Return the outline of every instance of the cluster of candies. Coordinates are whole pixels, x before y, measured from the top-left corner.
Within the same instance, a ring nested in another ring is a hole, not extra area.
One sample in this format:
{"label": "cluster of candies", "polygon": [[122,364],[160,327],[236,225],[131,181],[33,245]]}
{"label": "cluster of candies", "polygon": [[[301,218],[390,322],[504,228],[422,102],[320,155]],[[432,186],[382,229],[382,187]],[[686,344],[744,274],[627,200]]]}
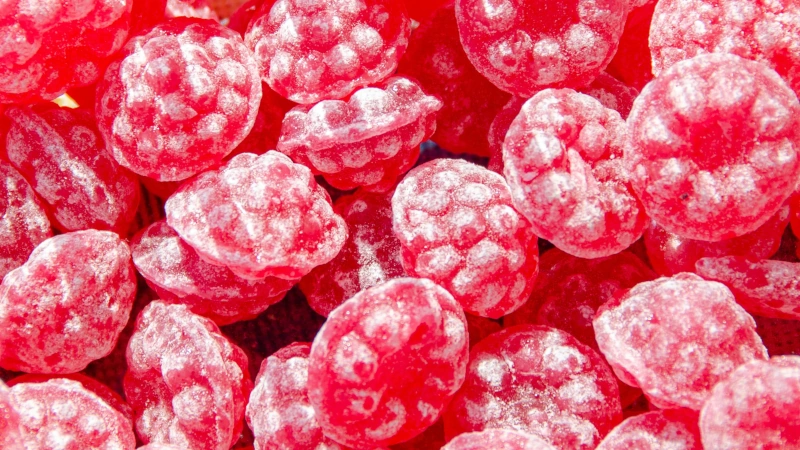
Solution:
{"label": "cluster of candies", "polygon": [[0,448],[8,450],[163,449],[446,450],[800,449],[800,263],[794,252],[800,225],[800,0],[291,0],[210,1],[200,0],[0,0],[0,277]]}

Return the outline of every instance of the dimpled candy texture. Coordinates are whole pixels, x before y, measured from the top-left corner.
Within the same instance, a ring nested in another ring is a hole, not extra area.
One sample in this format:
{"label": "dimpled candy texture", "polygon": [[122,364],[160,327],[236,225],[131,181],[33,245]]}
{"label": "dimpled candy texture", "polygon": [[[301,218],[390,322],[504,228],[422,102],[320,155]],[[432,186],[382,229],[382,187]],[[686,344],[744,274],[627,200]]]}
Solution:
{"label": "dimpled candy texture", "polygon": [[383,192],[394,186],[399,178],[412,167],[419,155],[419,146],[436,130],[436,113],[443,105],[436,97],[426,95],[417,83],[405,77],[392,77],[374,86],[360,89],[346,100],[326,100],[313,105],[300,105],[286,113],[276,149],[310,168],[314,174],[321,174],[329,184],[342,191],[362,186]]}
{"label": "dimpled candy texture", "polygon": [[524,97],[530,97],[539,90],[550,87],[565,87],[578,88],[589,84],[611,61],[622,33],[628,8],[628,0],[456,0],[456,13],[461,41],[470,60],[480,73],[502,90]]}
{"label": "dimpled candy texture", "polygon": [[107,58],[121,48],[127,37],[130,24],[131,1],[115,1],[95,0],[77,1],[47,0],[41,1],[19,0],[6,0],[0,10],[0,92],[0,103],[23,103],[52,100],[72,87],[93,84],[102,74],[102,68]]}
{"label": "dimpled candy texture", "polygon": [[395,72],[400,58],[408,45],[410,23],[403,2],[392,0],[338,0],[327,2],[300,0],[279,0],[275,2],[265,1],[250,23],[245,38],[246,45],[253,50],[261,68],[261,78],[276,92],[294,102],[306,104],[316,103],[322,100],[344,98],[356,89],[380,81]]}
{"label": "dimpled candy texture", "polygon": [[466,381],[445,412],[445,434],[450,437],[466,432],[495,428],[513,429],[536,435],[559,449],[593,449],[602,437],[623,419],[617,384],[611,371],[598,354],[564,331],[540,325],[523,325],[505,329],[486,338],[471,350]]}
{"label": "dimpled candy texture", "polygon": [[23,264],[37,245],[46,239],[52,236],[49,219],[41,202],[25,179],[9,164],[5,162],[0,162],[0,178],[4,181],[0,186],[0,278],[4,277],[7,273]]}
{"label": "dimpled candy texture", "polygon": [[54,379],[40,383],[20,383],[10,388],[12,403],[20,413],[21,433],[27,450],[49,450],[53,449],[74,450],[94,449],[103,450],[133,450],[136,446],[135,436],[129,420],[99,397],[82,386],[79,382],[66,379]]}
{"label": "dimpled candy texture", "polygon": [[621,162],[627,126],[618,113],[605,107],[598,101],[586,95],[567,89],[555,90],[549,89],[540,92],[524,104],[519,114],[513,121],[503,144],[504,173],[516,205],[530,221],[536,234],[568,253],[582,258],[597,258],[620,252],[635,242],[641,235],[646,225],[646,217],[627,180],[627,172]]}
{"label": "dimpled candy texture", "polygon": [[296,281],[317,266],[328,262],[336,256],[345,243],[348,233],[344,220],[333,212],[329,196],[316,182],[307,167],[292,162],[289,158],[275,151],[259,156],[247,153],[236,156],[220,169],[206,172],[181,186],[165,205],[168,224],[205,260],[213,264],[227,266],[234,274],[247,279],[258,280],[270,276]]}
{"label": "dimpled candy texture", "polygon": [[6,140],[6,150],[8,159],[31,184],[33,188],[49,206],[56,227],[63,231],[72,231],[90,228],[113,231],[124,235],[135,216],[140,199],[140,187],[136,177],[118,164],[107,151],[90,110],[62,108],[52,105],[41,105],[33,108],[9,107],[5,114],[12,121]]}
{"label": "dimpled candy texture", "polygon": [[106,70],[104,78],[98,85],[96,108],[98,127],[114,158],[122,165],[136,173],[160,181],[182,180],[217,164],[241,142],[253,127],[262,95],[257,64],[237,33],[211,21],[198,19],[174,18],[161,23],[146,33],[130,40]]}
{"label": "dimpled candy texture", "polygon": [[212,9],[207,0],[168,0],[166,6],[165,15],[167,18],[178,17],[187,17],[213,20],[215,21],[219,21],[219,17],[216,12]]}
{"label": "dimpled candy texture", "polygon": [[617,292],[616,296],[599,309],[593,322],[597,343],[618,377],[627,384],[640,387],[653,405],[662,408],[684,407],[699,410],[714,385],[723,379],[737,367],[752,360],[767,358],[767,351],[756,332],[754,319],[736,303],[732,293],[722,284],[704,280],[695,274],[681,273],[671,277],[641,283],[629,290]]}
{"label": "dimpled candy texture", "polygon": [[485,317],[498,318],[520,307],[530,295],[538,269],[538,253],[537,238],[526,219],[514,209],[508,186],[499,175],[479,166],[458,159],[436,159],[412,170],[399,185],[392,200],[394,231],[401,244],[403,267],[409,275],[428,278],[446,288],[468,313]]}
{"label": "dimpled candy texture", "polygon": [[508,429],[489,429],[484,431],[467,433],[462,434],[456,437],[441,449],[444,450],[483,450],[487,449],[502,450],[556,450],[556,448],[538,437],[530,434]]}
{"label": "dimpled candy texture", "polygon": [[193,313],[209,318],[219,325],[223,325],[241,320],[251,319],[281,299],[294,283],[290,281],[272,277],[268,277],[262,280],[246,280],[235,275],[227,267],[210,264],[202,260],[195,250],[181,239],[175,231],[163,220],[151,225],[134,237],[131,242],[133,262],[140,273],[165,302],[187,305]]}
{"label": "dimpled candy texture", "polygon": [[242,428],[246,402],[252,386],[247,368],[247,359],[243,351],[222,336],[217,326],[209,320],[191,313],[184,305],[171,305],[158,300],[150,303],[138,317],[126,354],[128,369],[124,379],[124,390],[129,403],[134,408],[136,433],[144,443],[165,443],[192,449],[227,450],[235,443]]}
{"label": "dimpled candy texture", "polygon": [[129,317],[136,291],[135,270],[131,262],[129,246],[112,232],[91,230],[63,234],[46,240],[33,251],[25,264],[7,274],[0,288],[0,329],[4,330],[0,338],[0,366],[10,370],[40,373],[72,373],[83,369],[89,363],[110,353]]}
{"label": "dimpled candy texture", "polygon": [[359,190],[352,194],[341,197],[334,204],[335,211],[343,217],[349,229],[349,236],[343,248],[331,262],[317,267],[300,281],[300,288],[306,296],[310,306],[321,315],[326,316],[335,308],[362,290],[405,275],[400,258],[400,243],[392,231],[392,215],[391,202],[393,191],[382,194],[375,194]]}
{"label": "dimpled candy texture", "polygon": [[450,5],[437,10],[431,19],[415,30],[411,36],[408,49],[400,63],[398,72],[417,79],[427,92],[442,99],[444,105],[436,116],[437,128],[431,139],[452,153],[467,153],[485,156],[489,154],[487,135],[491,122],[511,96],[498,89],[475,70],[464,52],[459,37],[454,8]]}
{"label": "dimpled candy texture", "polygon": [[6,450],[24,450],[24,444],[20,432],[20,414],[14,407],[11,397],[11,393],[8,387],[0,379],[0,446]]}
{"label": "dimpled candy texture", "polygon": [[598,446],[596,450],[626,450],[630,449],[643,450],[703,450],[698,425],[698,412],[686,409],[670,409],[651,412],[628,418],[611,431]]}
{"label": "dimpled candy texture", "polygon": [[797,421],[800,416],[800,356],[778,356],[766,361],[755,361],[741,367],[732,373],[730,377],[715,386],[710,397],[702,409],[700,417],[700,430],[704,447],[722,450],[747,449],[800,449],[800,428]]}
{"label": "dimpled candy texture", "polygon": [[625,151],[626,164],[630,167],[632,184],[650,217],[669,232],[687,238],[710,241],[717,241],[743,235],[758,228],[776,212],[794,189],[798,168],[797,149],[800,144],[800,106],[796,97],[775,72],[763,65],[731,55],[707,54],[677,63],[646,86],[635,102],[628,120],[629,131]]}
{"label": "dimpled candy texture", "polygon": [[468,355],[467,323],[461,308],[449,293],[429,280],[409,278],[399,278],[361,292],[333,311],[313,342],[308,363],[308,396],[325,435],[345,445],[358,449],[367,449],[403,442],[421,433],[436,421],[451,397],[463,383]]}

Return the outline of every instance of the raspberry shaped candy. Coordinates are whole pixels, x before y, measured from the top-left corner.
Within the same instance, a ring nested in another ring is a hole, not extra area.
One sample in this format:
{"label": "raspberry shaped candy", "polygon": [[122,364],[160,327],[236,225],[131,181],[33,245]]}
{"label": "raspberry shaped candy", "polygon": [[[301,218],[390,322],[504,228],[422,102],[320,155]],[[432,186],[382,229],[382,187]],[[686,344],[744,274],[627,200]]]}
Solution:
{"label": "raspberry shaped candy", "polygon": [[605,107],[618,112],[623,119],[627,118],[635,100],[639,93],[637,89],[630,87],[607,73],[601,73],[591,84],[579,90],[579,91],[596,99]]}
{"label": "raspberry shaped candy", "polygon": [[794,94],[774,71],[761,64],[725,54],[707,54],[677,63],[648,85],[637,99],[628,119],[629,132],[625,150],[625,159],[630,168],[632,185],[650,217],[669,232],[690,239],[717,241],[743,235],[756,229],[775,214],[794,189],[798,170],[797,150],[800,145],[800,104]]}
{"label": "raspberry shaped candy", "polygon": [[456,14],[461,40],[467,55],[478,71],[499,88],[518,96],[529,97],[544,88],[578,88],[587,85],[603,71],[614,55],[622,32],[629,6],[627,0],[509,0],[501,2],[487,2],[479,0],[456,0]]}
{"label": "raspberry shaped candy", "polygon": [[221,335],[218,327],[209,320],[193,314],[183,305],[169,305],[157,300],[150,303],[139,315],[127,351],[128,370],[124,379],[125,395],[134,411],[137,435],[145,443],[163,443],[189,448],[216,450],[228,450],[236,441],[242,428],[246,402],[252,386],[247,368],[247,360],[244,352]]}
{"label": "raspberry shaped candy", "polygon": [[337,255],[347,239],[347,228],[343,219],[334,213],[327,192],[317,184],[309,170],[277,152],[270,151],[260,156],[247,153],[236,156],[220,169],[206,172],[181,186],[166,203],[167,223],[204,259],[213,264],[227,266],[234,274],[247,279],[258,280],[271,276],[296,281],[317,266],[328,262]]}
{"label": "raspberry shaped candy", "polygon": [[73,87],[92,84],[101,76],[103,67],[109,57],[120,49],[125,42],[130,26],[132,1],[128,0],[111,2],[95,0],[81,1],[61,1],[31,2],[23,0],[4,0],[0,15],[0,34],[3,44],[0,48],[0,103],[29,103],[54,99]]}
{"label": "raspberry shaped candy", "polygon": [[533,435],[509,429],[489,429],[484,431],[467,433],[459,435],[442,448],[442,450],[483,450],[487,449],[502,450],[555,450],[555,448],[545,441]]}
{"label": "raspberry shaped candy", "polygon": [[6,450],[24,450],[24,444],[20,432],[20,414],[13,406],[10,389],[0,379],[0,447]]}
{"label": "raspberry shaped candy", "polygon": [[645,450],[677,449],[684,450],[703,450],[698,425],[698,412],[686,409],[667,409],[667,410],[651,412],[628,418],[611,431],[603,440],[596,450],[626,450],[630,449]]}
{"label": "raspberry shaped candy", "polygon": [[0,339],[0,366],[7,369],[27,372],[60,374],[77,372],[85,368],[87,364],[110,353],[129,318],[136,292],[136,279],[128,245],[113,232],[87,230],[63,234],[46,240],[34,250],[25,264],[7,274],[0,286]]}
{"label": "raspberry shaped candy", "polygon": [[180,239],[177,233],[162,220],[151,225],[134,237],[131,242],[133,262],[138,270],[161,299],[168,303],[185,304],[194,313],[211,319],[220,326],[241,320],[251,319],[281,299],[294,283],[290,281],[272,277],[268,277],[262,280],[246,280],[235,275],[227,267],[214,265],[202,260],[193,248]]}
{"label": "raspberry shaped candy", "polygon": [[168,0],[132,0],[131,21],[131,30],[130,37],[147,31],[164,20],[166,6]]}
{"label": "raspberry shaped candy", "polygon": [[344,98],[356,89],[379,81],[394,73],[399,61],[407,46],[410,32],[410,22],[402,2],[393,0],[339,0],[332,2],[309,2],[301,0],[278,0],[264,2],[251,21],[245,36],[245,42],[254,52],[261,68],[261,78],[277,93],[297,103],[310,104],[323,100]]}
{"label": "raspberry shaped candy", "polygon": [[596,352],[563,331],[543,326],[524,325],[505,329],[490,336],[471,349],[466,381],[448,407],[444,417],[446,436],[451,437],[466,432],[497,428],[513,429],[536,435],[558,449],[593,449],[603,436],[623,419],[616,380],[611,371]]}
{"label": "raspberry shaped candy", "polygon": [[479,166],[458,159],[435,159],[412,170],[399,185],[392,200],[394,231],[402,246],[403,267],[409,275],[428,278],[446,288],[468,313],[485,317],[498,318],[513,311],[523,304],[530,294],[538,269],[538,253],[537,238],[526,219],[514,209],[507,183],[499,175]]}
{"label": "raspberry shaped candy", "polygon": [[504,106],[495,117],[492,122],[489,129],[487,138],[489,143],[490,153],[490,160],[487,168],[497,173],[503,175],[504,171],[502,148],[504,140],[511,125],[521,110],[528,98],[513,96]]}
{"label": "raspberry shaped candy", "polygon": [[346,100],[328,100],[312,105],[301,105],[290,110],[284,119],[277,149],[299,163],[311,168],[313,173],[323,175],[326,181],[338,189],[347,190],[362,186],[381,191],[389,190],[404,173],[413,166],[419,154],[419,145],[429,137],[436,128],[436,111],[442,107],[442,102],[434,97],[426,95],[416,83],[404,77],[393,77],[375,86],[360,89]]}
{"label": "raspberry shaped candy", "polygon": [[618,112],[606,108],[598,101],[588,96],[568,89],[556,90],[549,89],[540,92],[525,103],[509,129],[503,144],[504,173],[511,189],[515,204],[531,223],[535,232],[563,251],[582,258],[595,258],[612,255],[626,249],[640,237],[646,225],[646,217],[627,180],[627,172],[622,163],[626,126]]}
{"label": "raspberry shaped candy", "polygon": [[741,365],[754,360],[767,358],[767,351],[756,332],[754,319],[738,305],[730,291],[722,284],[704,280],[695,274],[681,273],[673,277],[640,283],[630,290],[618,292],[615,297],[599,309],[593,322],[597,343],[619,378],[627,384],[641,387],[651,403],[660,408],[672,408],[685,407],[699,411],[712,387]]}
{"label": "raspberry shaped candy", "polygon": [[436,421],[444,408],[463,382],[468,356],[467,326],[463,311],[448,292],[427,279],[399,278],[361,292],[333,311],[314,340],[308,362],[308,396],[324,434],[342,444],[361,450],[403,442],[421,433]]}
{"label": "raspberry shaped candy", "polygon": [[167,0],[165,15],[167,18],[180,17],[185,17],[205,19],[219,21],[219,17],[209,4],[208,0]]}
{"label": "raspberry shaped candy", "polygon": [[93,115],[90,111],[57,107],[53,105],[44,105],[31,108],[9,107],[5,114],[12,122],[6,138],[6,152],[9,160],[31,184],[33,188],[47,203],[55,221],[54,225],[62,231],[75,231],[89,228],[114,231],[122,235],[126,232],[136,213],[140,198],[140,187],[136,177],[120,166],[105,149],[105,145],[97,129]]}
{"label": "raspberry shaped candy", "polygon": [[175,181],[185,179],[217,164],[241,142],[253,127],[262,95],[257,64],[237,33],[211,21],[198,19],[174,18],[161,23],[144,34],[132,38],[109,66],[102,81],[98,85],[96,108],[98,127],[114,158],[122,165],[136,173],[160,181]]}
{"label": "raspberry shaped candy", "polygon": [[309,304],[317,313],[326,316],[335,308],[362,290],[405,275],[401,262],[399,241],[392,232],[392,217],[391,200],[393,192],[386,194],[376,194],[358,190],[354,194],[341,197],[334,204],[335,211],[343,217],[349,227],[349,236],[344,246],[337,256],[329,263],[319,266],[300,281],[300,288],[306,296]]}
{"label": "raspberry shaped candy", "polygon": [[725,380],[716,385],[701,412],[699,425],[704,447],[723,450],[766,449],[793,449],[800,448],[800,428],[797,421],[800,416],[800,356],[779,356],[766,361],[755,361],[742,366],[736,370]]}

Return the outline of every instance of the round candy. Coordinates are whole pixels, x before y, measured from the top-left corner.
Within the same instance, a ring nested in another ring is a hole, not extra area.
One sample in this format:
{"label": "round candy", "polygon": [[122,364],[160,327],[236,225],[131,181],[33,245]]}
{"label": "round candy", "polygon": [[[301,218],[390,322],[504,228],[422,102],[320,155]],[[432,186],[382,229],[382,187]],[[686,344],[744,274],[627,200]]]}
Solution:
{"label": "round candy", "polygon": [[441,449],[444,450],[483,450],[487,449],[500,450],[555,450],[555,448],[545,441],[534,435],[509,429],[489,429],[484,431],[476,432],[464,433],[456,437]]}
{"label": "round candy", "polygon": [[602,73],[597,76],[593,82],[578,91],[597,99],[604,107],[618,112],[623,119],[627,118],[635,100],[639,93],[637,89],[627,85],[607,73]]}
{"label": "round candy", "polygon": [[667,449],[686,450],[703,450],[698,425],[698,412],[686,409],[668,409],[661,411],[654,411],[628,418],[616,427],[605,437],[596,450],[663,450]]}
{"label": "round candy", "polygon": [[185,17],[205,19],[219,21],[219,17],[216,12],[212,9],[207,0],[168,0],[167,3],[165,13],[165,17],[169,18],[178,17]]}
{"label": "round candy", "polygon": [[502,175],[504,172],[503,151],[502,147],[509,128],[527,100],[525,97],[513,96],[498,113],[493,120],[488,132],[488,139],[490,151],[490,157],[488,169]]}
{"label": "round candy", "polygon": [[0,379],[0,448],[7,450],[24,450],[25,446],[20,431],[20,414],[13,406],[10,389]]}

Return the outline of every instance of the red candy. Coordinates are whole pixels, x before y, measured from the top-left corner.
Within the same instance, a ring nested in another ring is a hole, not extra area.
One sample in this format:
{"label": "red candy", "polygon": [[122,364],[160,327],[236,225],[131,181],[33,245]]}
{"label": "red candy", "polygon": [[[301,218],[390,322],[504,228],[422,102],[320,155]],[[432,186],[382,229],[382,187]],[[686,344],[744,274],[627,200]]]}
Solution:
{"label": "red candy", "polygon": [[624,30],[620,38],[618,50],[606,69],[609,74],[627,85],[639,90],[643,89],[646,84],[653,79],[650,49],[648,43],[652,17],[657,1],[651,0],[645,2],[640,1],[635,3],[645,3],[641,5],[631,4],[632,8],[627,17]]}
{"label": "red candy", "polygon": [[538,268],[538,254],[537,239],[527,221],[514,208],[508,186],[500,176],[486,169],[462,160],[436,159],[412,170],[399,185],[392,200],[394,231],[402,246],[403,267],[409,275],[428,278],[446,288],[468,313],[486,317],[498,318],[518,308],[529,296]]}
{"label": "red candy", "polygon": [[10,389],[0,379],[0,447],[6,450],[24,450],[24,444],[20,432],[20,417],[19,413],[13,406]]}
{"label": "red candy", "polygon": [[429,280],[408,278],[399,278],[363,291],[332,312],[314,340],[308,363],[308,396],[325,435],[345,445],[358,449],[368,449],[402,442],[412,438],[434,423],[452,396],[463,382],[468,356],[467,324],[461,309],[452,296]]}
{"label": "red candy", "polygon": [[591,84],[579,90],[579,91],[596,99],[606,108],[619,112],[623,119],[627,118],[635,100],[639,93],[637,89],[627,85],[612,76],[602,72]]}
{"label": "red candy", "polygon": [[467,433],[459,435],[442,448],[442,450],[483,450],[487,449],[502,450],[555,450],[555,448],[542,439],[530,434],[507,429],[489,429],[484,431]]}
{"label": "red candy", "polygon": [[162,23],[147,32],[130,40],[107,70],[104,79],[99,83],[96,107],[98,127],[115,159],[122,165],[136,173],[160,181],[173,181],[185,179],[203,170],[216,165],[240,143],[253,127],[261,98],[261,88],[256,61],[237,33],[213,22],[199,19],[175,18]]}
{"label": "red candy", "polygon": [[[628,418],[610,432],[597,448],[597,450],[627,450],[631,449],[644,450],[678,449],[683,450],[703,450],[698,425],[698,412],[686,409],[669,409],[662,411],[655,411]],[[713,446],[709,448],[718,448]]]}
{"label": "red candy", "polygon": [[207,0],[167,0],[165,15],[167,18],[178,17],[185,17],[205,19],[219,21],[219,17],[209,4]]}

